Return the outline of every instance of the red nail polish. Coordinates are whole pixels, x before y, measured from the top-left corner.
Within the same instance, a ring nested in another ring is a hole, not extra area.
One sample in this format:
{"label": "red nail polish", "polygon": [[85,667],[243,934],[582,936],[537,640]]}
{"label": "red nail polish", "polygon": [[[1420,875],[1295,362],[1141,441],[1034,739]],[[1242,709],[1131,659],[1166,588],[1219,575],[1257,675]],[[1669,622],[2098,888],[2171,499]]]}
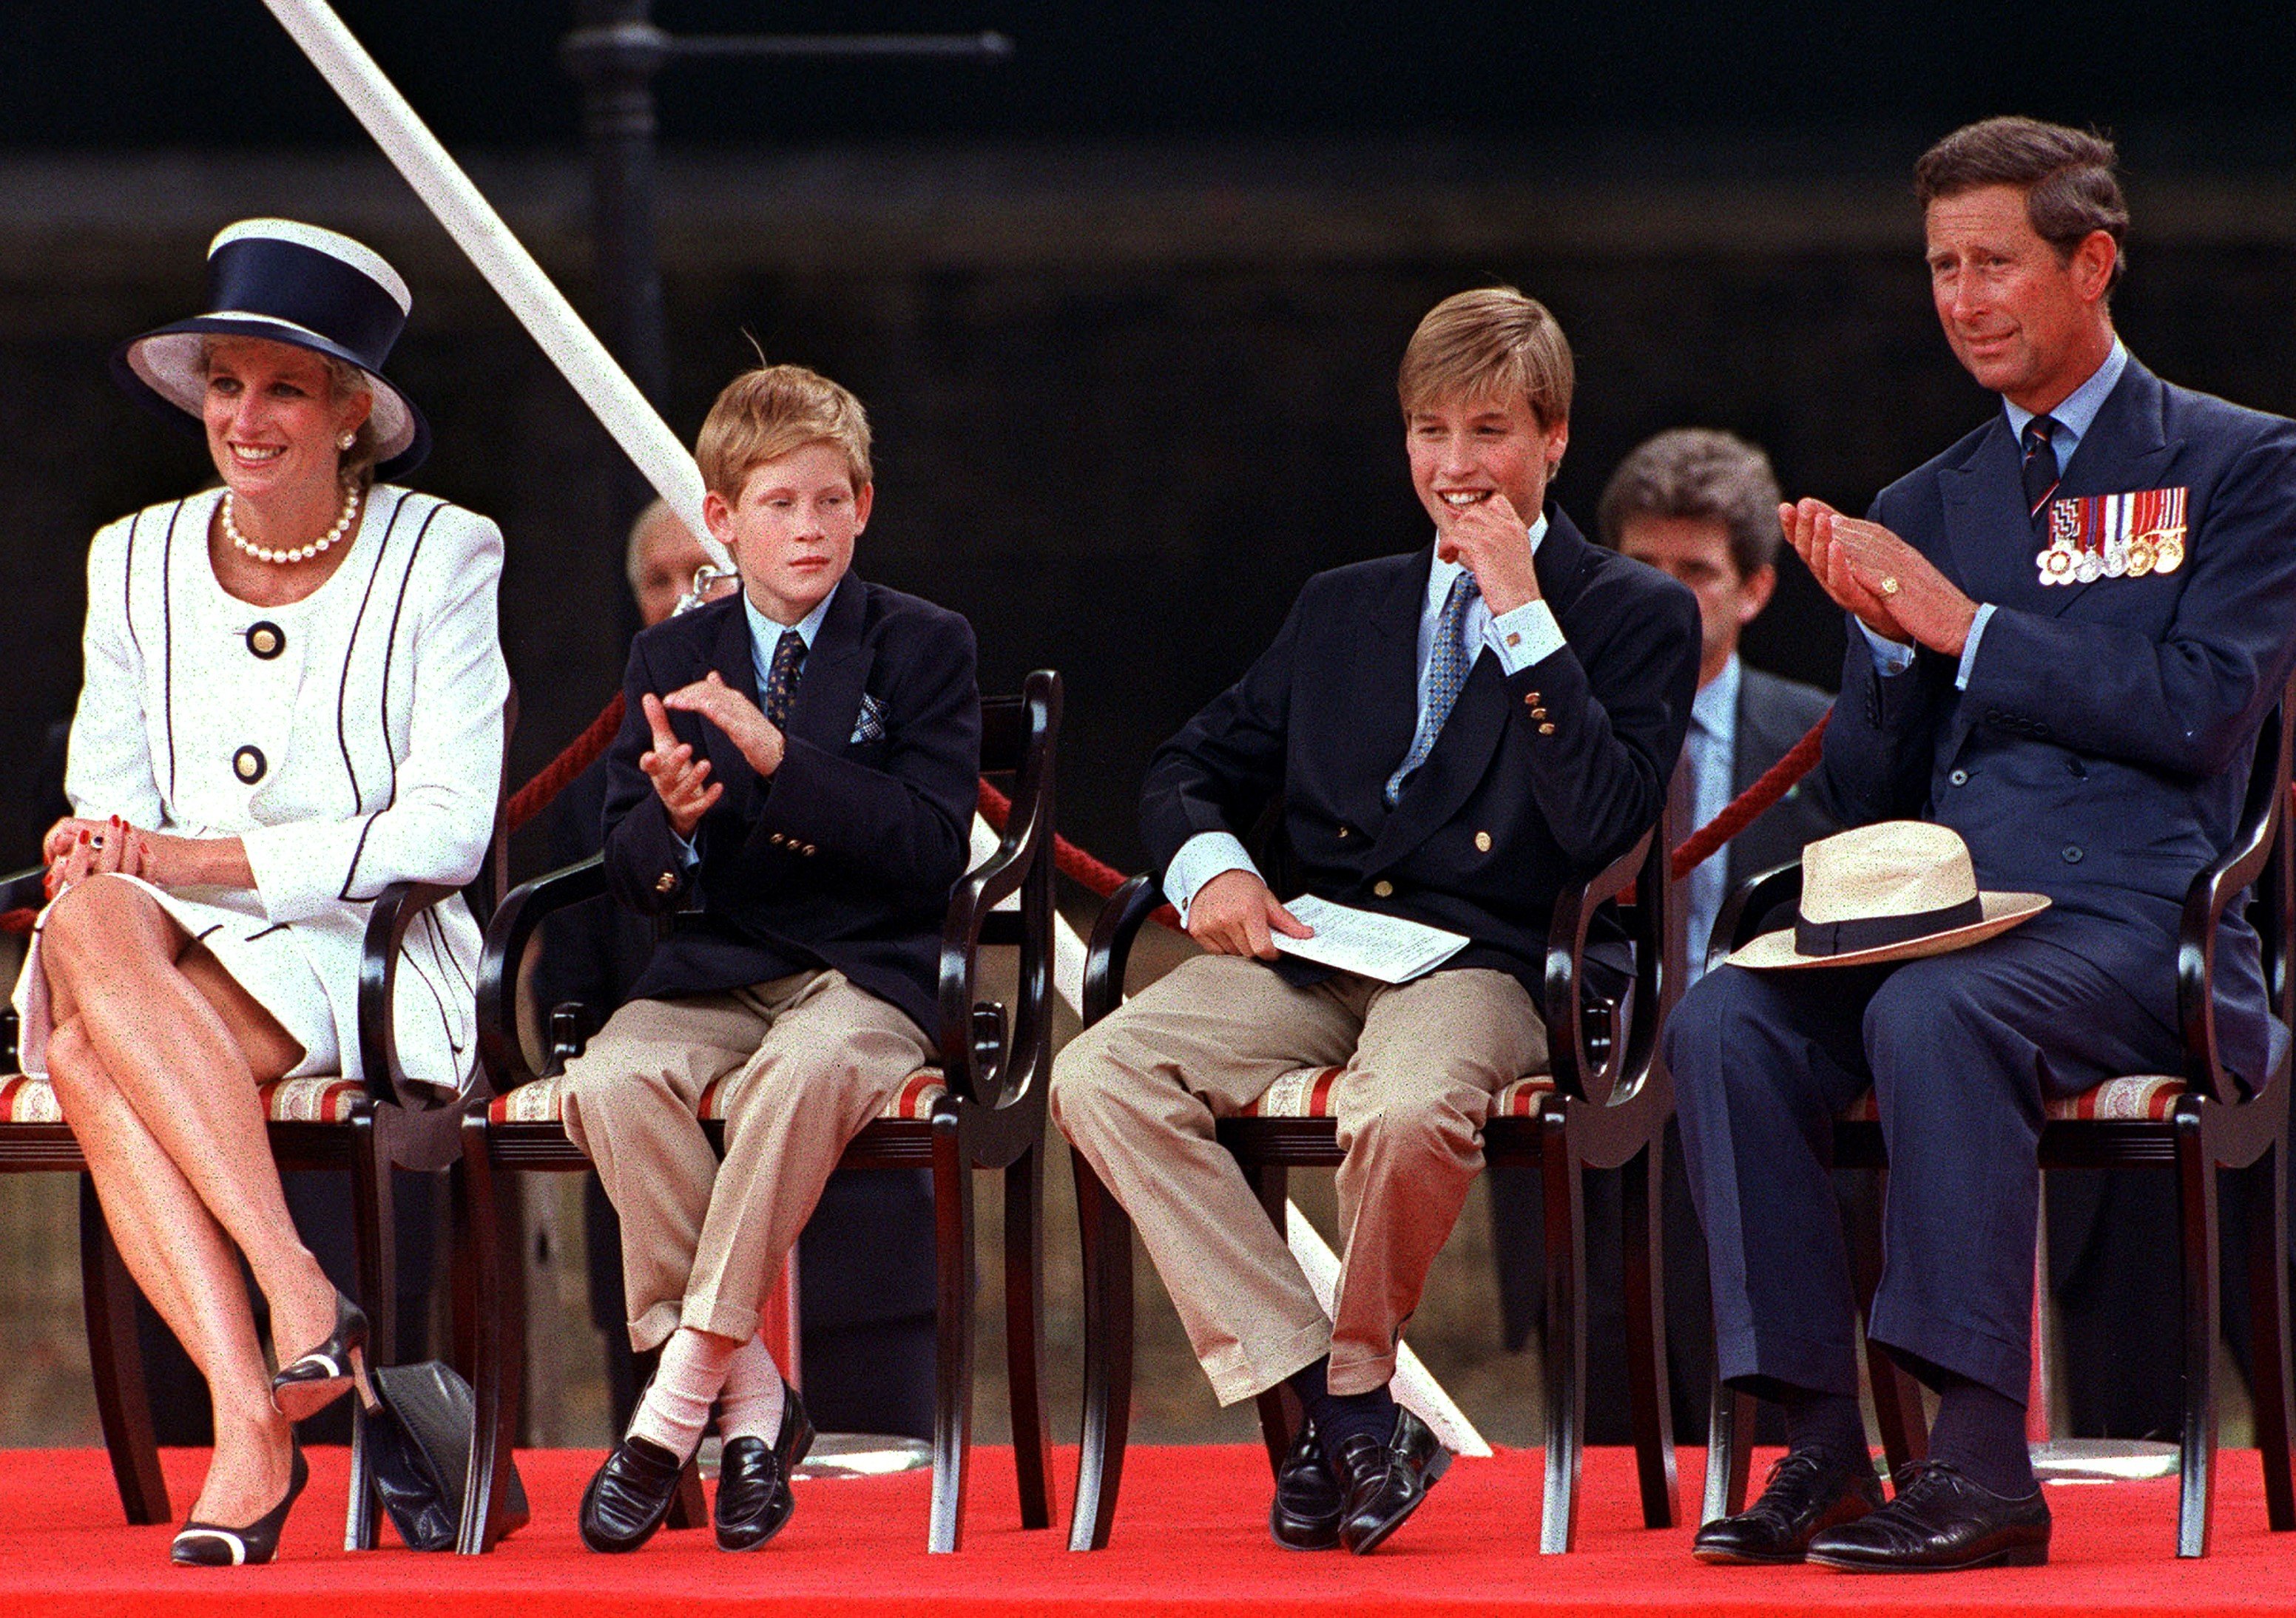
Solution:
{"label": "red nail polish", "polygon": [[91,843],[91,833],[83,828],[78,834],[78,843],[83,846]]}

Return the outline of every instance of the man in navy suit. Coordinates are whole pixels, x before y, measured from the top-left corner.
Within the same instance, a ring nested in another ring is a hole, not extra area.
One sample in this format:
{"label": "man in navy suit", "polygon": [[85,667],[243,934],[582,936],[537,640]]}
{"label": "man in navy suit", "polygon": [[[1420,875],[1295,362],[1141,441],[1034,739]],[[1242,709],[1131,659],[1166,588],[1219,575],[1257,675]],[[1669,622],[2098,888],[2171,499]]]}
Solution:
{"label": "man in navy suit", "polygon": [[[1143,788],[1143,833],[1163,883],[1203,953],[1071,1042],[1055,1064],[1051,1104],[1063,1131],[1134,1220],[1224,1404],[1290,1382],[1309,1417],[1279,1476],[1270,1529],[1283,1545],[1371,1551],[1414,1509],[1449,1458],[1389,1391],[1399,1336],[1481,1162],[1480,1131],[1496,1091],[1547,1066],[1538,999],[1552,905],[1562,886],[1619,854],[1658,819],[1682,743],[1698,666],[1698,617],[1690,593],[1653,570],[1589,544],[1545,493],[1568,438],[1570,351],[1547,311],[1509,287],[1450,298],[1425,317],[1406,350],[1398,380],[1412,479],[1437,533],[1428,546],[1314,576],[1259,661],[1155,754]],[[1345,1163],[1338,1173],[1343,1267],[1330,1319],[1214,1132],[1214,1118],[1246,1108],[1289,1069],[1343,1066],[1332,1094]],[[1239,841],[1279,797],[1292,891],[1464,934],[1468,944],[1436,970],[1398,985],[1276,957],[1275,936],[1308,936]]]}
{"label": "man in navy suit", "polygon": [[[2124,1073],[2177,1071],[2177,933],[2186,887],[2234,833],[2258,734],[2296,654],[2296,425],[2161,382],[2127,353],[2109,317],[2126,219],[2109,143],[2025,118],[1994,118],[1948,135],[1916,168],[1933,296],[1950,347],[2003,408],[1948,452],[1883,491],[1863,522],[1808,500],[1783,511],[1789,538],[1855,626],[1816,789],[1847,825],[1917,816],[1962,836],[1983,887],[2047,895],[2047,910],[1986,943],[1903,965],[1773,972],[1722,968],[1690,992],[1664,1034],[1691,1174],[1710,1243],[1719,1362],[1726,1379],[1786,1405],[1790,1450],[1756,1508],[1701,1531],[1696,1553],[1708,1561],[1821,1561],[1844,1568],[1936,1569],[2046,1560],[2050,1516],[2032,1475],[2023,1434],[2038,1181],[2035,1151],[2044,1103]],[[1940,1395],[1929,1459],[1882,1508],[1858,1415],[1851,1284],[1823,1154],[1831,1118],[1872,1086],[1893,1164],[1884,1219],[1887,1258],[1869,1333]],[[2251,1079],[2265,1071],[2269,1024],[2257,938],[2232,916],[2218,938],[2217,1017],[2231,1066]]]}
{"label": "man in navy suit", "polygon": [[[607,756],[605,865],[614,896],[630,909],[673,919],[624,1004],[568,1069],[567,1129],[594,1161],[621,1221],[626,1300],[633,1347],[662,1352],[630,1427],[584,1493],[579,1527],[593,1549],[633,1550],[658,1528],[714,1405],[726,1439],[714,1517],[720,1547],[743,1550],[766,1542],[790,1515],[790,1471],[813,1437],[804,1410],[758,1335],[761,1304],[846,1145],[933,1054],[939,940],[949,892],[964,870],[979,767],[980,715],[972,633],[961,617],[850,574],[853,548],[872,506],[866,416],[849,391],[801,367],[775,365],[737,377],[714,405],[697,443],[709,524],[739,564],[742,592],[644,632],[633,644],[626,682],[627,717]],[[696,1115],[712,1086],[726,1130],[721,1164]]]}

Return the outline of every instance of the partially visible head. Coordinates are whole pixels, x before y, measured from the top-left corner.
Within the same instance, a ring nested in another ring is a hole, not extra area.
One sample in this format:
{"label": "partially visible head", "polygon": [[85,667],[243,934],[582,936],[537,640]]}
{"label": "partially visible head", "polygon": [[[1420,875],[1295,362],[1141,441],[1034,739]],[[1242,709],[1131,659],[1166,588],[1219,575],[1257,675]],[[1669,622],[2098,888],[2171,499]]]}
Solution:
{"label": "partially visible head", "polygon": [[870,430],[865,408],[851,392],[808,368],[772,364],[744,372],[722,390],[701,428],[695,453],[706,488],[703,513],[713,535],[734,554],[749,598],[766,615],[785,624],[797,624],[832,591],[851,565],[854,542],[865,526],[873,499]]}
{"label": "partially visible head", "polygon": [[313,485],[334,486],[345,478],[371,481],[377,454],[372,380],[358,366],[308,348],[266,338],[201,337],[195,363],[201,383],[201,415],[212,460],[224,481],[239,498],[254,502],[307,494]]}
{"label": "partially visible head", "polygon": [[1782,541],[1780,487],[1764,452],[1724,430],[1691,428],[1664,431],[1635,448],[1616,468],[1597,507],[1597,525],[1603,543],[1679,579],[1698,597],[1702,623],[1701,684],[1720,674],[1745,627],[1767,604],[1776,583],[1775,559]]}
{"label": "partially visible head", "polygon": [[[656,498],[635,519],[628,536],[625,567],[643,625],[650,627],[669,617],[691,584],[698,569],[710,561],[708,554],[667,501]],[[712,581],[711,600],[733,585],[730,577]]]}
{"label": "partially visible head", "polygon": [[1981,384],[2036,412],[2053,408],[2101,363],[2111,344],[2109,294],[2121,274],[2128,213],[2116,173],[2117,156],[2112,142],[2094,134],[2024,118],[2002,117],[1967,126],[1938,142],[1915,164],[1915,193],[1924,210],[1927,257],[1938,313],[1956,356]]}
{"label": "partially visible head", "polygon": [[1566,448],[1575,372],[1569,343],[1547,309],[1512,287],[1474,289],[1446,298],[1423,319],[1406,347],[1397,379],[1415,490],[1439,528],[1457,508],[1501,494],[1526,524],[1535,519],[1545,502],[1546,486]]}

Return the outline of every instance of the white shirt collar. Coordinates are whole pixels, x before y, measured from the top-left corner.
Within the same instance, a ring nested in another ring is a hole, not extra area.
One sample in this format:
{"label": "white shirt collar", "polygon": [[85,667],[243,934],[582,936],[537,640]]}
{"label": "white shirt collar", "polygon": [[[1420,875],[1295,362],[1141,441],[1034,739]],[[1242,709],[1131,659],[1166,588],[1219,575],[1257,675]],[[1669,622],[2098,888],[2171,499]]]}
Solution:
{"label": "white shirt collar", "polygon": [[807,616],[795,625],[783,625],[771,618],[758,609],[748,595],[745,587],[742,592],[742,599],[754,647],[760,662],[769,661],[774,649],[784,630],[794,627],[809,652],[832,602],[844,581],[841,576],[838,583]]}
{"label": "white shirt collar", "polygon": [[1718,738],[1729,736],[1734,728],[1734,715],[1742,683],[1742,669],[1738,655],[1734,652],[1715,679],[1694,694],[1692,713],[1693,722],[1708,734]]}
{"label": "white shirt collar", "polygon": [[[2105,360],[2084,382],[2048,413],[2066,431],[2052,443],[2057,447],[2061,469],[2069,457],[2071,446],[2087,434],[2103,404],[2122,375],[2130,358],[2128,351],[2117,335]],[[2022,432],[2036,414],[2003,397],[2003,403],[2013,436],[2021,440]]]}

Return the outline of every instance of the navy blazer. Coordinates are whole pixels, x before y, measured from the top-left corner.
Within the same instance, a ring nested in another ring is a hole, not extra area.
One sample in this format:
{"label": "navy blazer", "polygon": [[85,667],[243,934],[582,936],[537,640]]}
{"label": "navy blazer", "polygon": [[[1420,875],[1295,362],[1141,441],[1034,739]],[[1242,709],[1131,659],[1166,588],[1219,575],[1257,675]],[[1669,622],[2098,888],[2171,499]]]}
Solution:
{"label": "navy blazer", "polygon": [[1487,648],[1480,654],[1431,751],[1390,811],[1382,789],[1408,750],[1417,724],[1417,637],[1434,546],[1333,569],[1308,579],[1273,643],[1235,685],[1214,699],[1152,757],[1143,789],[1143,836],[1160,874],[1190,837],[1213,829],[1244,835],[1277,794],[1296,886],[1325,898],[1464,933],[1472,942],[1447,964],[1510,972],[1540,1001],[1546,939],[1560,888],[1620,854],[1658,820],[1687,728],[1701,645],[1696,601],[1685,588],[1655,569],[1590,544],[1553,504],[1534,569],[1567,645],[1509,676]]}
{"label": "navy blazer", "polygon": [[[1919,550],[1975,601],[1995,603],[1964,691],[1956,691],[1956,660],[1923,650],[1907,674],[1883,680],[1853,624],[1841,700],[1826,733],[1820,787],[1844,824],[1917,816],[1951,826],[1967,840],[1981,886],[2048,894],[2056,906],[2098,920],[2087,952],[2173,1033],[2177,922],[2191,879],[2228,845],[2238,825],[2257,737],[2296,660],[2296,424],[2163,382],[2132,359],[2063,470],[2060,499],[2183,486],[2188,489],[2186,559],[2177,570],[2068,586],[2038,584],[2039,540],[2022,498],[2018,445],[2003,413],[1879,495],[1870,515]],[[2255,936],[2242,919],[2227,916],[2217,961],[2218,1008],[2228,1064],[2248,1079],[2265,1070],[2267,1004]]]}
{"label": "navy blazer", "polygon": [[[803,666],[786,728],[787,753],[773,777],[760,780],[725,733],[696,715],[672,713],[672,730],[709,758],[724,793],[696,827],[699,871],[688,877],[665,809],[637,763],[652,741],[639,700],[647,692],[663,697],[713,670],[748,699],[758,699],[748,624],[739,598],[726,598],[648,629],[634,641],[624,683],[627,710],[607,756],[604,864],[617,900],[639,912],[671,915],[671,927],[630,993],[637,998],[726,991],[828,966],[908,1014],[929,1036],[938,1038],[939,944],[949,895],[965,870],[978,792],[980,724],[973,631],[962,616],[849,574],[840,583]],[[882,734],[855,740],[865,693],[878,704]]]}

